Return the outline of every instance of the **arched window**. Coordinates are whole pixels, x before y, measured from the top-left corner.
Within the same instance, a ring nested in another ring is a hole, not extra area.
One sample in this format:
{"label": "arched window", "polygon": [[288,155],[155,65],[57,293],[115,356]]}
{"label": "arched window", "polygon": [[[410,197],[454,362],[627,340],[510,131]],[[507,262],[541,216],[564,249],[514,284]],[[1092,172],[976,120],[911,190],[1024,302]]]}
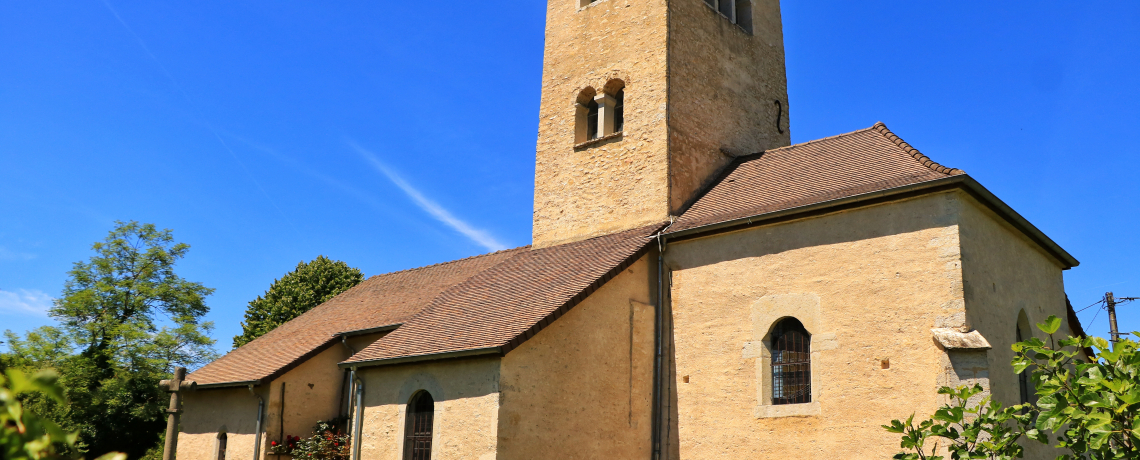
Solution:
{"label": "arched window", "polygon": [[[1032,393],[1033,395],[1029,377],[1031,371],[1027,370],[1018,375],[1019,393],[1019,400],[1021,404],[1025,404],[1031,402]],[[1032,337],[1029,327],[1029,321],[1023,309],[1019,314],[1016,327],[1016,338],[1017,342],[1025,341]]]}
{"label": "arched window", "polygon": [[811,402],[810,335],[799,320],[792,318],[785,318],[776,324],[772,331],[770,348],[771,352],[772,405],[806,403]]}
{"label": "arched window", "polygon": [[586,104],[587,110],[587,126],[586,139],[589,140],[597,139],[599,136],[599,127],[598,123],[599,119],[599,105],[596,100],[591,100]]}
{"label": "arched window", "polygon": [[593,88],[587,87],[580,92],[576,99],[575,132],[575,143],[581,143],[598,138],[598,123],[599,105],[595,100],[596,92]]}
{"label": "arched window", "polygon": [[406,425],[405,460],[430,460],[433,434],[434,399],[427,391],[420,391],[415,394],[407,405],[406,416]]}
{"label": "arched window", "polygon": [[225,460],[226,456],[227,440],[227,435],[224,431],[218,434],[217,441],[217,445],[216,460]]}

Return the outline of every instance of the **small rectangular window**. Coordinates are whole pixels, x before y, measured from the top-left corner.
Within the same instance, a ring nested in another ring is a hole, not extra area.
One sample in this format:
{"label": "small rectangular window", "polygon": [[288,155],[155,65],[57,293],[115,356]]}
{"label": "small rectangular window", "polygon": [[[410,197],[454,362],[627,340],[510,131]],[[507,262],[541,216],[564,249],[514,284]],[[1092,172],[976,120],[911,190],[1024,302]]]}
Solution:
{"label": "small rectangular window", "polygon": [[750,34],[752,33],[752,6],[750,0],[736,0],[736,8],[735,23],[739,26],[746,32]]}
{"label": "small rectangular window", "polygon": [[731,20],[735,19],[734,18],[735,9],[734,0],[719,0],[719,6],[718,11],[723,15]]}
{"label": "small rectangular window", "polygon": [[707,5],[715,9],[716,7],[716,0],[704,0]]}

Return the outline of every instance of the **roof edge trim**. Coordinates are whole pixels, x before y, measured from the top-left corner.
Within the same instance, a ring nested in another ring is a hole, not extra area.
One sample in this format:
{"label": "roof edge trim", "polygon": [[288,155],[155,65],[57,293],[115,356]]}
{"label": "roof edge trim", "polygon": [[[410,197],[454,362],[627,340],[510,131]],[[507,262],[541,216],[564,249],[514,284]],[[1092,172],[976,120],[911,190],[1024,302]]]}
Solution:
{"label": "roof edge trim", "polygon": [[955,177],[963,177],[963,183],[972,194],[996,213],[1003,217],[1012,225],[1060,261],[1066,270],[1078,266],[1080,262],[1040,230],[1003,201],[970,176],[964,175]]}
{"label": "roof edge trim", "polygon": [[[640,248],[584,288],[561,306],[533,324],[500,347],[504,355],[518,347],[523,343],[537,334],[583,301],[612,279],[628,268],[648,253],[653,242],[653,239],[647,239]],[[649,235],[650,238],[668,227],[671,223],[665,222],[658,225],[654,231]]]}
{"label": "roof edge trim", "polygon": [[857,206],[870,201],[886,200],[897,198],[901,195],[918,195],[936,192],[944,189],[961,188],[1000,216],[1061,263],[1065,270],[1079,265],[1079,261],[1061,247],[1036,227],[967,174],[958,174],[943,178],[872,192],[805,205],[777,211],[739,218],[664,234],[671,240],[681,240],[699,237],[707,233],[716,233],[735,230],[739,227],[747,227],[803,217],[803,215],[829,212],[833,208]]}
{"label": "roof edge trim", "polygon": [[238,387],[259,386],[263,382],[260,380],[252,380],[248,381],[239,381],[204,384],[198,384],[196,387],[197,390],[204,390],[225,388]]}
{"label": "roof edge trim", "polygon": [[483,356],[492,355],[503,355],[502,347],[488,347],[483,348],[453,351],[388,358],[374,360],[356,361],[345,361],[337,364],[339,368],[346,369],[357,367],[373,367],[408,363],[440,360]]}
{"label": "roof edge trim", "polygon": [[403,323],[392,323],[394,324],[385,325],[369,328],[361,329],[339,332],[333,335],[335,337],[350,337],[394,330],[403,325]]}
{"label": "roof edge trim", "polygon": [[952,176],[943,178],[897,187],[814,203],[781,210],[758,214],[672,232],[664,233],[670,240],[687,239],[707,233],[756,225],[770,221],[845,205],[857,203],[874,199],[954,185],[963,181],[966,176]]}

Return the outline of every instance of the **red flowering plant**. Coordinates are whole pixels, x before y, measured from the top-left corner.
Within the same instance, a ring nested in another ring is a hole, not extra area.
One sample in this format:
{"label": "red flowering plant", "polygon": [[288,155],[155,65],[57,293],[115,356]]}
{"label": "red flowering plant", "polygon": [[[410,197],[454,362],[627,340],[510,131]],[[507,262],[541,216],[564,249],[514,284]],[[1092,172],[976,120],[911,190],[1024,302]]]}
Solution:
{"label": "red flowering plant", "polygon": [[275,441],[270,441],[269,453],[274,454],[291,454],[296,447],[301,438],[297,436],[288,435],[285,439],[279,442]]}
{"label": "red flowering plant", "polygon": [[289,435],[282,443],[272,442],[270,446],[270,452],[276,454],[290,454],[294,459],[315,460],[349,460],[349,436],[338,427],[337,421],[323,421],[317,423],[311,436],[304,438]]}

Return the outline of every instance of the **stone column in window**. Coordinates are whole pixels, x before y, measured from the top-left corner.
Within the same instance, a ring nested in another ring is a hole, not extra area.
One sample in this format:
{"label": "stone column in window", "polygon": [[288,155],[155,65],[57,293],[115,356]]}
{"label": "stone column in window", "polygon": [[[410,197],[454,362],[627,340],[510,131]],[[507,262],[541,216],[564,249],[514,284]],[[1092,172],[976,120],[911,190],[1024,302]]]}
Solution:
{"label": "stone column in window", "polygon": [[615,133],[615,116],[616,98],[604,93],[595,97],[595,101],[598,105],[599,110],[598,129],[598,137],[608,136]]}
{"label": "stone column in window", "polygon": [[588,125],[589,107],[580,103],[575,103],[575,130],[574,143],[581,143],[589,140]]}

